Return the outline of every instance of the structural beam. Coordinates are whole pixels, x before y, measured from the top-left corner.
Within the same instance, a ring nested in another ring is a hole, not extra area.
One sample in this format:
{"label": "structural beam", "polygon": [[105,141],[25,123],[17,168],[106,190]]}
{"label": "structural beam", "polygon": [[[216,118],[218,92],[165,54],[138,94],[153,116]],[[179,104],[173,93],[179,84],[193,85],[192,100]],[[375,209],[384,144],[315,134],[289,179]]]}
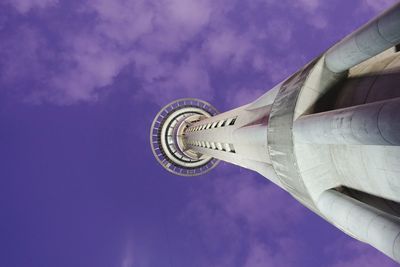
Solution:
{"label": "structural beam", "polygon": [[318,201],[317,205],[322,214],[337,227],[352,236],[364,242],[368,243],[399,263],[400,261],[400,223],[399,219],[365,204],[361,202],[334,190],[328,190],[323,192]]}
{"label": "structural beam", "polygon": [[365,145],[383,145],[396,146],[400,145],[400,98],[396,98],[390,100],[377,102],[341,109],[304,116],[295,121],[293,130],[295,141],[300,144],[342,144]]}
{"label": "structural beam", "polygon": [[390,9],[338,43],[330,49],[328,51],[326,55],[326,66],[332,71],[338,73],[345,71],[358,64],[400,43],[400,2]]}

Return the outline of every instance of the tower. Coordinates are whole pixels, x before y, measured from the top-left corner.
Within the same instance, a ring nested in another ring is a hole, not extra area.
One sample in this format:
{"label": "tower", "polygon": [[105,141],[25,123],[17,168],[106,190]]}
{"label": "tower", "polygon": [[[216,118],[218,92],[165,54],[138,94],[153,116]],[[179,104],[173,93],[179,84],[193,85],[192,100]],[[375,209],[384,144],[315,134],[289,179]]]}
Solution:
{"label": "tower", "polygon": [[399,3],[338,43],[288,78],[251,103],[220,114],[208,103],[195,99],[180,99],[165,106],[157,115],[151,128],[150,141],[155,157],[170,172],[184,176],[200,175],[214,168],[221,160],[256,171],[291,194],[294,198],[350,236],[371,245],[396,261],[400,262],[400,54],[400,7]]}

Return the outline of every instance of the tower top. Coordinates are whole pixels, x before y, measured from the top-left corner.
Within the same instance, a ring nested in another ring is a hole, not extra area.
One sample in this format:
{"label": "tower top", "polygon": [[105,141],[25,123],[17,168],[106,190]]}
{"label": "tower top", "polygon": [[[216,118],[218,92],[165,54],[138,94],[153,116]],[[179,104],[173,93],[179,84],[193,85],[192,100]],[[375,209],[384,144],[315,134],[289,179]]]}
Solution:
{"label": "tower top", "polygon": [[150,132],[150,140],[152,152],[159,163],[167,170],[175,174],[182,176],[196,176],[204,174],[214,168],[219,162],[219,160],[209,156],[201,154],[189,149],[185,143],[184,138],[180,138],[185,135],[185,130],[193,124],[203,119],[214,116],[219,113],[212,105],[202,100],[191,98],[183,98],[172,102],[162,108],[153,121]]}

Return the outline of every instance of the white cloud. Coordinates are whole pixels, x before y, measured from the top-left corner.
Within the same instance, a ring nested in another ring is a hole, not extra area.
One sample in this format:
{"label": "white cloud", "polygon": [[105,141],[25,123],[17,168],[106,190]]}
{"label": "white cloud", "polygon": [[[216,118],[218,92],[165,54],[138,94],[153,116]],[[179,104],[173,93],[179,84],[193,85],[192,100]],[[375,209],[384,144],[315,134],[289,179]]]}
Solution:
{"label": "white cloud", "polygon": [[168,20],[173,21],[173,24],[178,25],[180,29],[183,29],[190,32],[196,32],[199,30],[209,22],[211,11],[212,13],[213,7],[212,2],[208,0],[165,0],[165,8],[167,11],[165,15],[168,19]]}
{"label": "white cloud", "polygon": [[216,32],[209,35],[203,47],[204,52],[208,58],[209,62],[216,67],[221,67],[223,66],[236,68],[240,66],[247,59],[249,55],[255,48],[251,43],[250,36],[241,35],[235,32],[230,29],[227,29],[220,32]]}
{"label": "white cloud", "polygon": [[[246,267],[269,266],[288,266],[300,256],[302,244],[292,238],[284,229],[302,220],[304,208],[284,192],[273,185],[269,184],[260,177],[254,178],[252,173],[244,172],[239,175],[232,175],[225,172],[222,168],[218,168],[214,174],[213,182],[202,188],[195,189],[183,217],[199,228],[210,253],[217,251],[222,254],[216,262],[207,265],[226,266],[237,266],[237,257],[247,251],[245,256]],[[261,232],[269,237],[270,243],[266,245],[259,237]],[[219,252],[222,245],[224,248],[223,253]]]}
{"label": "white cloud", "polygon": [[135,263],[132,240],[128,240],[127,244],[125,248],[125,252],[122,259],[121,267],[133,267],[137,266]]}
{"label": "white cloud", "polygon": [[[31,79],[32,86],[24,91],[25,98],[37,103],[45,101],[61,104],[96,101],[101,98],[106,87],[112,87],[115,79],[126,66],[132,67],[132,74],[137,80],[137,85],[134,91],[135,99],[150,99],[161,105],[179,95],[205,97],[211,102],[217,88],[213,88],[215,82],[221,74],[232,80],[239,75],[256,74],[274,84],[285,78],[306,62],[301,50],[293,42],[298,32],[297,23],[305,21],[316,30],[325,29],[328,24],[324,11],[327,4],[316,0],[301,0],[295,3],[288,1],[255,0],[248,2],[221,0],[214,1],[210,0],[85,0],[76,10],[70,9],[69,20],[57,24],[53,21],[43,21],[50,26],[41,28],[34,24],[23,27],[31,29],[19,32],[19,39],[29,39],[29,42],[21,42],[12,36],[6,36],[1,39],[8,40],[0,44],[2,54],[15,53],[3,58],[2,82],[9,83]],[[14,0],[12,5],[25,15],[29,11],[38,16],[45,12],[33,13],[40,8],[62,6],[55,0]],[[371,1],[363,0],[364,5],[374,8],[392,2],[388,0]],[[291,19],[281,16],[279,12],[292,15]],[[75,20],[84,22],[77,26]],[[58,32],[48,32],[55,28]],[[28,59],[30,67],[25,66]],[[247,86],[235,85],[241,88]],[[258,16],[266,12],[265,16]]]}
{"label": "white cloud", "polygon": [[99,0],[89,0],[86,9],[87,12],[95,11],[98,16],[98,23],[94,25],[95,32],[101,36],[106,36],[111,40],[121,45],[130,45],[136,41],[142,35],[151,32],[153,29],[153,20],[156,14],[154,8],[145,1],[140,0],[136,1],[123,1],[119,0],[115,1]]}
{"label": "white cloud", "polygon": [[303,244],[296,241],[288,238],[284,238],[277,241],[275,246],[272,248],[265,245],[259,242],[254,242],[250,248],[244,267],[264,267],[268,266],[279,267],[283,267],[298,266],[296,259],[299,255]]}
{"label": "white cloud", "polygon": [[230,94],[229,94],[227,102],[233,107],[238,107],[242,105],[247,104],[255,100],[262,95],[268,91],[266,90],[257,89],[251,88],[241,88],[234,90],[234,92]]}
{"label": "white cloud", "polygon": [[338,239],[326,248],[325,254],[331,258],[336,258],[336,261],[328,267],[357,267],[361,266],[366,267],[394,267],[398,266],[398,264],[374,248],[367,244],[362,243],[356,240],[347,237],[347,238]]}
{"label": "white cloud", "polygon": [[65,93],[64,97],[66,101],[64,102],[81,100],[85,101],[96,100],[96,94],[95,89],[109,85],[113,82],[113,78],[117,75],[123,66],[129,62],[129,54],[125,55],[115,50],[94,36],[75,36],[72,44],[72,48],[69,52],[71,63],[74,67],[66,70],[55,77],[52,81],[57,88]]}
{"label": "white cloud", "polygon": [[398,2],[397,0],[362,0],[362,4],[363,4],[365,8],[372,10],[374,12],[378,12],[382,11],[386,9],[392,5]]}
{"label": "white cloud", "polygon": [[314,12],[320,7],[321,1],[319,0],[299,0],[298,3],[299,6],[304,10],[308,11],[310,13]]}
{"label": "white cloud", "polygon": [[211,87],[209,75],[203,59],[199,55],[191,54],[185,59],[179,62],[163,62],[157,57],[147,54],[139,54],[135,56],[136,69],[138,77],[142,80],[142,90],[136,95],[136,99],[143,99],[162,105],[175,99],[178,94],[181,97],[197,97],[205,99],[212,99],[214,92]]}
{"label": "white cloud", "polygon": [[274,44],[275,43],[277,46],[282,46],[282,42],[285,46],[291,41],[292,35],[292,26],[290,22],[288,20],[279,18],[275,18],[270,20],[269,20],[267,25],[266,26],[266,32],[271,40],[275,40]]}
{"label": "white cloud", "polygon": [[32,9],[39,8],[45,8],[49,7],[54,6],[58,3],[58,0],[8,0],[9,4],[13,5],[20,13],[24,14],[28,12]]}

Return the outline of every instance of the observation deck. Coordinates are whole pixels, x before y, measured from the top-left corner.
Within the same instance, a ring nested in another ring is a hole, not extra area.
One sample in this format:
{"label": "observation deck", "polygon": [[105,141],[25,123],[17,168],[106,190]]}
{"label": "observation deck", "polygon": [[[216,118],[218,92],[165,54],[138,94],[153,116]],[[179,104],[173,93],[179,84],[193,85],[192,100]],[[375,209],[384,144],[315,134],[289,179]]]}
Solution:
{"label": "observation deck", "polygon": [[219,162],[219,160],[192,150],[187,146],[184,138],[185,130],[198,121],[214,116],[219,113],[212,105],[204,101],[192,98],[184,98],[172,102],[162,108],[153,121],[150,132],[150,140],[152,152],[157,160],[165,169],[174,174],[182,176],[196,176],[204,174],[214,168]]}

